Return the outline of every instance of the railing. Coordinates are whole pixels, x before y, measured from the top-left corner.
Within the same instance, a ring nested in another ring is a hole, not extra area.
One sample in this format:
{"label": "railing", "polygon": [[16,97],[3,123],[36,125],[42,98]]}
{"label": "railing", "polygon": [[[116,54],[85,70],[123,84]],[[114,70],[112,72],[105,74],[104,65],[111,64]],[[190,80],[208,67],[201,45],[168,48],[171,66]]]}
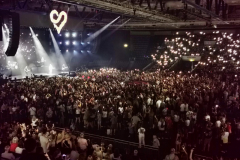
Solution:
{"label": "railing", "polygon": [[204,156],[202,155],[194,154],[193,156],[193,160],[213,160],[213,158]]}
{"label": "railing", "polygon": [[[124,153],[125,151],[125,149],[129,149],[131,151],[135,150],[133,149],[138,149],[139,152],[142,158],[142,159],[146,159],[157,160],[159,159],[159,149],[157,148],[151,147],[153,146],[145,145],[144,147],[140,148],[138,148],[138,143],[131,142],[118,139],[108,137],[104,136],[94,135],[96,134],[91,134],[84,132],[84,135],[86,139],[92,139],[90,140],[96,144],[101,144],[101,142],[104,142],[106,144],[112,144],[114,147],[119,149],[121,153]],[[56,131],[62,131],[63,129],[64,128],[55,127]],[[74,131],[73,133],[74,135],[78,135],[81,133],[78,131]]]}

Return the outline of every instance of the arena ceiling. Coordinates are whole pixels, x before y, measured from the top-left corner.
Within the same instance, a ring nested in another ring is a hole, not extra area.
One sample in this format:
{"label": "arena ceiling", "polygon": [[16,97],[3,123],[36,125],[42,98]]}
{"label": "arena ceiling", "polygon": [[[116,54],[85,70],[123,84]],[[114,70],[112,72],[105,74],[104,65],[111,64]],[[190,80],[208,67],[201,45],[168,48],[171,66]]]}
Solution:
{"label": "arena ceiling", "polygon": [[53,9],[68,11],[68,15],[76,18],[76,21],[81,20],[84,24],[84,26],[89,28],[106,25],[118,16],[122,17],[110,27],[113,28],[121,26],[124,22],[128,21],[121,29],[162,29],[201,28],[219,28],[238,27],[240,24],[240,0],[0,0],[0,9],[21,11],[22,12],[32,12],[46,15]]}

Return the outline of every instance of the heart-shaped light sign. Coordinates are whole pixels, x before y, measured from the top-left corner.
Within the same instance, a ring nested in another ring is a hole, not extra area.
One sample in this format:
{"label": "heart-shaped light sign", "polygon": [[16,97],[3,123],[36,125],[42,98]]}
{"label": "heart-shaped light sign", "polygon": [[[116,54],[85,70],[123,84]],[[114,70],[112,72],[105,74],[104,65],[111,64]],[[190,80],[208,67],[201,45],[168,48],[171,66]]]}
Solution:
{"label": "heart-shaped light sign", "polygon": [[[50,14],[50,19],[56,29],[59,35],[60,33],[60,32],[66,23],[67,21],[67,13],[63,11],[61,11],[59,15],[58,11],[54,10],[52,10]],[[59,26],[57,25],[61,20],[63,16],[64,18],[60,25]],[[57,15],[57,19],[53,19],[55,18],[53,16],[56,14]]]}

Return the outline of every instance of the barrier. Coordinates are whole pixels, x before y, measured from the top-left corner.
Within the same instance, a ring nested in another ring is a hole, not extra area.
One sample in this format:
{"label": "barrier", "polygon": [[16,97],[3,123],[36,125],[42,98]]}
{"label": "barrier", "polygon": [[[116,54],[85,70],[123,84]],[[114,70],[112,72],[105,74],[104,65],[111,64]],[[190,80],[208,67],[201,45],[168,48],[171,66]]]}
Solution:
{"label": "barrier", "polygon": [[[131,142],[122,140],[109,137],[96,135],[95,134],[91,134],[84,132],[84,137],[87,139],[92,139],[90,140],[96,144],[101,144],[101,142],[104,142],[106,144],[112,144],[114,147],[119,149],[121,153],[124,153],[125,151],[125,149],[130,149],[128,150],[132,151],[135,149],[137,149],[139,152],[142,158],[145,159],[158,160],[159,158],[159,149],[157,148],[151,147],[153,146],[145,145],[144,147],[140,148],[138,148],[138,143]],[[80,135],[81,132],[79,131],[74,131],[73,134],[76,135]],[[56,127],[55,130],[57,131],[61,131],[64,129],[62,128]]]}

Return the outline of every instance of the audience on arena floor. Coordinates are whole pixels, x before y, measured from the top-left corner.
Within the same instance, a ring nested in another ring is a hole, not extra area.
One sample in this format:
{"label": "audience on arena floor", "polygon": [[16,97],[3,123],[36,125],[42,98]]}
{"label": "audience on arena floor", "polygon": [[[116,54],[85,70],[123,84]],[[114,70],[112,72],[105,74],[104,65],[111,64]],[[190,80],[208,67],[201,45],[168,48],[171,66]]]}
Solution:
{"label": "audience on arena floor", "polygon": [[[121,72],[115,69],[102,69],[98,71],[91,70],[87,72],[80,73],[74,78],[55,77],[38,79],[34,78],[25,79],[19,82],[8,82],[0,86],[1,122],[0,131],[1,144],[0,148],[3,158],[14,159],[18,157],[22,160],[39,158],[52,159],[85,159],[125,159],[140,159],[137,149],[122,156],[118,149],[111,145],[107,146],[103,145],[91,144],[90,140],[85,140],[83,134],[75,136],[70,132],[76,130],[105,130],[107,134],[114,136],[118,132],[124,133],[132,139],[139,138],[139,148],[144,148],[145,144],[161,149],[163,139],[168,139],[172,147],[171,152],[165,159],[188,159],[190,153],[194,154],[192,148],[203,154],[215,157],[221,157],[240,158],[238,154],[240,132],[239,101],[239,80],[236,73],[221,72],[221,74],[214,72],[178,73],[166,71],[146,72],[133,71]],[[61,134],[55,131],[54,126],[67,127]],[[149,134],[151,139],[146,139]]]}

